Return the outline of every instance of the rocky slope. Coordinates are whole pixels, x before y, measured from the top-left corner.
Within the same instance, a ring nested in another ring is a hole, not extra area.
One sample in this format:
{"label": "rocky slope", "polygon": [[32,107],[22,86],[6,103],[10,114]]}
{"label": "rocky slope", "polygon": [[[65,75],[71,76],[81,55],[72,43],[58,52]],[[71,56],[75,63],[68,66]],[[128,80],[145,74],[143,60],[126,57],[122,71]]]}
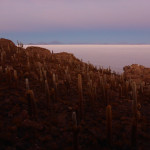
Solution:
{"label": "rocky slope", "polygon": [[90,64],[85,63],[74,57],[74,54],[62,53],[55,54],[43,48],[35,47],[29,47],[25,49],[20,46],[15,46],[15,44],[9,40],[5,39],[0,39],[0,77],[0,146],[2,150],[13,150],[17,149],[22,150],[30,150],[63,149],[67,150],[76,149],[96,150],[117,149],[140,149],[144,150],[149,149],[150,143],[150,117],[149,72],[150,69],[138,65],[126,66],[124,69],[124,74],[120,75],[113,73],[112,74],[110,69],[97,68]]}
{"label": "rocky slope", "polygon": [[150,68],[147,68],[141,65],[135,64],[134,64],[130,66],[125,66],[124,68],[124,72],[128,78],[131,77],[133,79],[137,79],[137,81],[140,80],[138,81],[143,81],[149,83],[150,83]]}

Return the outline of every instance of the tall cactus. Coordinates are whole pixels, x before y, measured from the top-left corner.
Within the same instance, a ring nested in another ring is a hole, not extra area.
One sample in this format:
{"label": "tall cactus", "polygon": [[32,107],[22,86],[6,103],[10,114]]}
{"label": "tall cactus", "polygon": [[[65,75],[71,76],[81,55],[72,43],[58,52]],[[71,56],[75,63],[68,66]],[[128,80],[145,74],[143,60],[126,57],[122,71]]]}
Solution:
{"label": "tall cactus", "polygon": [[111,105],[108,105],[106,108],[106,121],[107,135],[107,139],[110,146],[112,143],[112,112]]}
{"label": "tall cactus", "polygon": [[79,99],[79,107],[80,119],[82,119],[83,115],[83,97],[82,84],[82,78],[81,74],[78,74],[78,85]]}
{"label": "tall cactus", "polygon": [[27,90],[26,95],[27,100],[28,104],[28,112],[30,117],[36,120],[37,118],[37,106],[36,101],[34,96],[34,92],[31,90]]}
{"label": "tall cactus", "polygon": [[123,91],[122,88],[121,84],[119,84],[119,97],[122,98]]}
{"label": "tall cactus", "polygon": [[50,92],[48,82],[49,81],[45,80],[45,92],[47,100],[46,101],[47,107],[49,110],[50,104]]}
{"label": "tall cactus", "polygon": [[133,96],[132,94],[133,104],[133,115],[136,119],[137,115],[137,90],[136,83],[134,81],[132,84],[132,90]]}
{"label": "tall cactus", "polygon": [[137,141],[137,91],[136,84],[134,81],[132,84],[133,98],[132,96],[133,100],[132,110],[133,114],[132,127],[131,136],[131,145],[134,146],[136,145]]}
{"label": "tall cactus", "polygon": [[17,72],[18,71],[14,70],[14,75],[15,85],[17,88],[18,84],[18,77]]}
{"label": "tall cactus", "polygon": [[72,114],[73,128],[73,150],[78,150],[78,128],[77,123],[76,112],[73,112]]}
{"label": "tall cactus", "polygon": [[53,79],[54,91],[55,97],[55,101],[57,101],[57,85],[56,76],[53,72]]}
{"label": "tall cactus", "polygon": [[26,87],[26,91],[27,90],[31,89],[29,87],[29,81],[27,77],[25,80]]}

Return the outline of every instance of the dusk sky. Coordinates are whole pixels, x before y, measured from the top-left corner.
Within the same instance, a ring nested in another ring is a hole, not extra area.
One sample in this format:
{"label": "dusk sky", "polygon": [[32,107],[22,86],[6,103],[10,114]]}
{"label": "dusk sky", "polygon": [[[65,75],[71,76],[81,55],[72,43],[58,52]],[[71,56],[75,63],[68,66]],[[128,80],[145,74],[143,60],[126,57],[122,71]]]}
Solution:
{"label": "dusk sky", "polygon": [[59,41],[63,43],[99,43],[122,44],[126,43],[137,44],[150,44],[150,0],[0,0],[0,37],[12,39],[15,43],[18,40],[25,44],[30,43],[44,42]]}

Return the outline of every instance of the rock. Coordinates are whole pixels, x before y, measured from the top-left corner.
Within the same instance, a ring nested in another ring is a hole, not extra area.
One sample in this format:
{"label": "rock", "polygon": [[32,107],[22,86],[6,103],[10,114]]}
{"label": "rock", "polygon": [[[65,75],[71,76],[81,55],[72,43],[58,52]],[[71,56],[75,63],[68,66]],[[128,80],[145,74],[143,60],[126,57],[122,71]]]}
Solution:
{"label": "rock", "polygon": [[33,56],[38,54],[40,55],[38,56],[42,57],[40,58],[50,56],[51,54],[50,50],[43,48],[32,46],[26,48],[26,52],[30,53],[28,54]]}
{"label": "rock", "polygon": [[130,65],[132,66],[126,66],[123,68],[125,77],[128,78],[134,79],[137,83],[141,83],[141,81],[150,82],[150,68],[147,68],[141,65],[135,64]]}
{"label": "rock", "polygon": [[7,39],[1,38],[0,39],[0,43],[1,47],[0,48],[8,48],[8,45],[14,47],[15,47],[15,44],[11,41]]}

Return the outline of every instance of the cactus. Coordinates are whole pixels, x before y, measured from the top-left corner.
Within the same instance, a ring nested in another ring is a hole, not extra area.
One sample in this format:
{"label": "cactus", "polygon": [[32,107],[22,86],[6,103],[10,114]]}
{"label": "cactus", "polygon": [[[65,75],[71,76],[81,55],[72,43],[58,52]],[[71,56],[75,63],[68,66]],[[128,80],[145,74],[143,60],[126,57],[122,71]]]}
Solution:
{"label": "cactus", "polygon": [[138,120],[137,116],[138,118],[137,114],[138,116],[137,105],[137,93],[136,84],[134,81],[132,84],[132,89],[133,95],[132,99],[133,97],[133,103],[132,108],[133,116],[132,123],[131,138],[131,144],[132,146],[136,146],[137,140],[137,118]]}
{"label": "cactus", "polygon": [[110,146],[112,143],[112,112],[111,105],[107,105],[106,110],[106,121],[107,135],[107,139]]}
{"label": "cactus", "polygon": [[105,102],[107,101],[106,94],[107,93],[106,89],[107,91],[106,86],[103,79],[102,79],[101,83],[102,89],[102,97]]}
{"label": "cactus", "polygon": [[132,125],[131,134],[131,145],[132,147],[136,146],[137,140],[137,121],[135,117],[134,117],[132,121]]}
{"label": "cactus", "polygon": [[27,57],[27,65],[29,71],[30,69],[30,64],[29,57]]}
{"label": "cactus", "polygon": [[6,56],[6,52],[4,51],[2,51],[1,54],[1,64],[4,65],[5,63]]}
{"label": "cactus", "polygon": [[72,114],[73,128],[73,148],[74,150],[78,150],[78,129],[77,125],[76,112],[73,112]]}
{"label": "cactus", "polygon": [[65,76],[66,80],[68,83],[69,84],[71,80],[71,78],[69,72],[68,65],[65,70]]}
{"label": "cactus", "polygon": [[108,82],[105,86],[106,91],[105,89],[106,94],[106,98],[105,103],[106,101],[106,107],[109,103],[111,91],[110,90],[110,84]]}
{"label": "cactus", "polygon": [[42,84],[43,80],[43,76],[41,68],[40,70],[40,81]]}
{"label": "cactus", "polygon": [[43,70],[43,72],[45,80],[47,80],[47,71],[45,70]]}
{"label": "cactus", "polygon": [[122,98],[122,92],[123,92],[121,84],[119,84],[119,97]]}
{"label": "cactus", "polygon": [[15,83],[14,84],[17,88],[18,84],[18,77],[17,72],[18,71],[14,70],[14,77]]}
{"label": "cactus", "polygon": [[11,85],[11,80],[12,82],[11,75],[11,71],[10,67],[7,66],[5,69],[7,80],[7,81],[9,85],[10,87]]}
{"label": "cactus", "polygon": [[94,100],[94,101],[97,100],[97,85],[98,84],[94,83],[93,88]]}
{"label": "cactus", "polygon": [[14,57],[12,55],[11,57],[11,61],[13,62],[14,61]]}
{"label": "cactus", "polygon": [[144,87],[144,82],[141,82],[140,85],[140,91],[141,95],[143,95]]}
{"label": "cactus", "polygon": [[17,72],[18,71],[14,70],[14,78],[17,82],[18,79]]}
{"label": "cactus", "polygon": [[111,86],[114,86],[115,78],[114,74],[111,74],[110,78],[111,84]]}
{"label": "cactus", "polygon": [[57,87],[56,76],[53,72],[53,82],[55,95],[55,99],[57,102]]}
{"label": "cactus", "polygon": [[56,77],[54,73],[53,74],[53,83],[54,87],[56,83]]}
{"label": "cactus", "polygon": [[97,98],[97,87],[96,83],[93,84],[92,80],[89,80],[88,84],[89,86],[89,93],[91,105],[94,106],[94,102]]}
{"label": "cactus", "polygon": [[83,113],[83,99],[82,86],[82,78],[81,74],[78,74],[78,84],[79,98],[79,106],[80,118],[82,121]]}
{"label": "cactus", "polygon": [[47,100],[46,104],[47,102],[47,107],[49,110],[50,104],[50,93],[49,86],[47,80],[45,80],[45,92]]}
{"label": "cactus", "polygon": [[126,81],[125,84],[125,93],[126,97],[128,97],[129,85],[129,81]]}
{"label": "cactus", "polygon": [[3,72],[3,68],[4,67],[0,66],[0,71],[1,75]]}
{"label": "cactus", "polygon": [[29,81],[27,77],[25,80],[26,87],[26,91],[27,90],[31,89],[29,87]]}
{"label": "cactus", "polygon": [[77,127],[77,123],[76,112],[73,112],[72,114],[73,126],[76,127]]}
{"label": "cactus", "polygon": [[26,95],[27,100],[28,104],[28,112],[30,117],[34,119],[37,119],[37,106],[36,101],[34,96],[34,92],[31,90],[27,90]]}
{"label": "cactus", "polygon": [[133,98],[132,96],[133,102],[133,117],[135,117],[136,119],[137,113],[137,91],[136,84],[137,83],[133,82],[132,86]]}
{"label": "cactus", "polygon": [[8,52],[10,52],[10,47],[8,43]]}

